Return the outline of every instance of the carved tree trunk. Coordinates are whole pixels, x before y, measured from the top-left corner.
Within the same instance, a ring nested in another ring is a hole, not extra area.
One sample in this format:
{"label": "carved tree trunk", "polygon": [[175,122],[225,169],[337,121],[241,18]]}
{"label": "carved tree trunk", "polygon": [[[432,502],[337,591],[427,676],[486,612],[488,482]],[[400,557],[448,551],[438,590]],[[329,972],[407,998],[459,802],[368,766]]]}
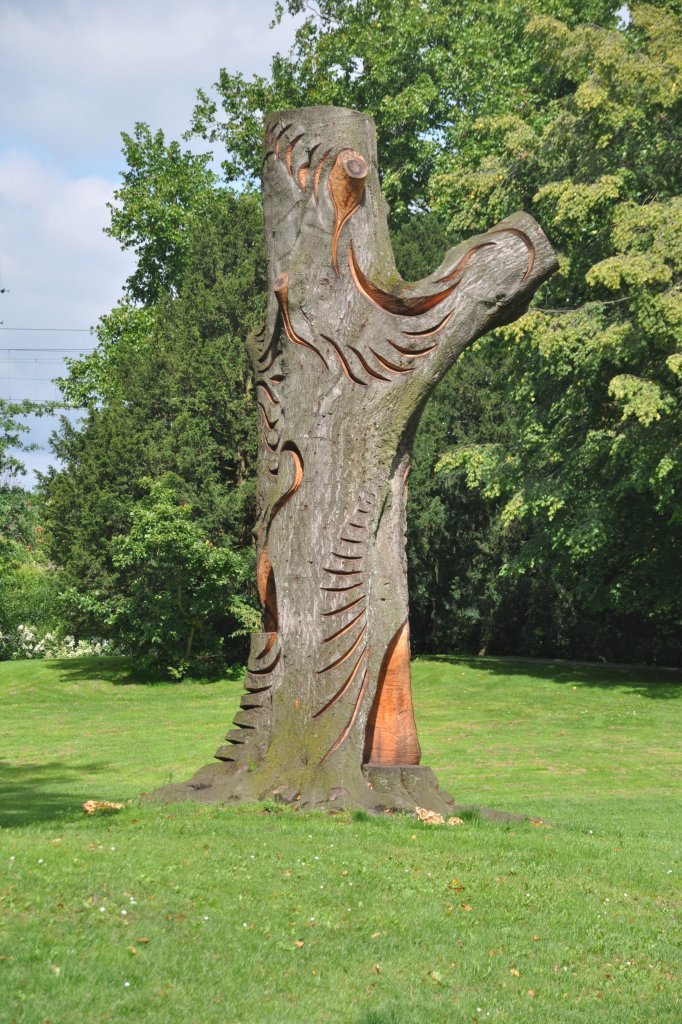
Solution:
{"label": "carved tree trunk", "polygon": [[411,443],[426,398],[465,347],[487,331],[522,314],[536,288],[556,269],[555,255],[534,219],[520,213],[451,251],[432,275],[416,284],[403,283],[395,267],[378,177],[374,125],[370,118],[349,109],[318,107],[280,112],[268,118],[263,163],[263,187],[269,296],[266,325],[249,343],[262,422],[258,476],[258,588],[263,610],[263,633],[253,635],[245,693],[228,742],[216,755],[223,763],[205,768],[188,784],[173,788],[173,794],[207,800],[252,799],[273,795],[311,805],[447,809],[448,801],[428,769],[419,768],[420,752],[412,709],[405,544],[405,515]]}

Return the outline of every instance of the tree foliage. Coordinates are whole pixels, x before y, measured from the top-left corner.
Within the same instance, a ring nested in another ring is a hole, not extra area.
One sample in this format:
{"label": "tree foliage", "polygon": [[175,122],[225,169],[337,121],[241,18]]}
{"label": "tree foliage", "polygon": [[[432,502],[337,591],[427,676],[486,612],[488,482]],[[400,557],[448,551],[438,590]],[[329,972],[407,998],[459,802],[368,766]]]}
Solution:
{"label": "tree foliage", "polygon": [[[676,0],[634,5],[624,23],[609,0],[475,0],[467,5],[434,0],[323,0],[317,9],[289,0],[276,16],[306,13],[289,56],[276,56],[269,77],[246,78],[223,70],[213,93],[200,92],[190,132],[226,148],[225,181],[242,186],[258,176],[263,117],[275,108],[328,103],[364,109],[376,120],[384,188],[392,209],[396,261],[407,279],[420,278],[439,262],[444,249],[520,208],[535,214],[561,254],[561,268],[524,319],[474,345],[442,383],[426,409],[416,441],[408,522],[413,644],[417,650],[473,650],[670,661],[680,659],[680,393],[682,376],[680,266],[680,5]],[[64,426],[54,445],[65,466],[48,481],[50,549],[63,566],[84,628],[125,590],[120,552],[128,545],[144,563],[141,523],[157,516],[159,529],[182,507],[178,522],[197,543],[248,558],[253,510],[254,406],[243,340],[258,319],[264,287],[259,202],[248,190],[237,195],[215,180],[208,163],[139,124],[123,141],[127,165],[109,233],[138,256],[124,301],[100,321],[98,351],[72,364],[64,388],[68,399],[89,409],[82,428]],[[239,615],[231,614],[197,633],[199,656],[239,628]],[[235,570],[220,602],[251,601],[245,579]],[[149,484],[173,473],[172,495]],[[169,581],[158,604],[173,607]]]}
{"label": "tree foliage", "polygon": [[129,531],[112,538],[112,568],[116,576],[113,598],[104,611],[118,635],[133,638],[133,652],[139,662],[155,670],[164,669],[177,678],[190,670],[213,668],[223,664],[226,620],[232,619],[237,629],[257,628],[258,615],[242,598],[252,567],[250,561],[231,547],[224,536],[218,546],[206,539],[202,522],[192,516],[192,508],[184,500],[185,482],[167,475],[156,481],[142,481],[148,488],[148,494],[131,508]]}
{"label": "tree foliage", "polygon": [[217,179],[209,168],[210,154],[195,154],[182,148],[176,140],[166,144],[163,131],[152,132],[145,123],[137,123],[132,134],[122,133],[123,153],[127,166],[122,175],[122,184],[114,193],[115,202],[107,204],[111,214],[111,221],[106,233],[118,241],[123,249],[133,249],[137,264],[127,283],[128,294],[133,300],[147,305],[155,302],[163,292],[174,292],[182,276],[189,245],[190,223],[197,215],[207,217],[213,206],[213,194]]}
{"label": "tree foliage", "polygon": [[55,575],[45,552],[40,499],[22,489],[17,481],[26,472],[20,455],[33,447],[25,441],[27,429],[21,418],[28,413],[44,411],[39,404],[28,402],[11,402],[0,399],[0,658],[9,657],[13,650],[13,640],[18,628],[26,622],[45,630],[55,624],[57,589]]}
{"label": "tree foliage", "polygon": [[250,79],[223,69],[213,91],[200,91],[192,123],[192,132],[226,147],[228,156],[223,166],[229,179],[259,176],[263,116],[276,109],[321,104],[352,107],[368,112],[376,121],[383,187],[395,222],[404,221],[415,208],[425,210],[427,186],[442,153],[460,149],[466,142],[472,117],[522,111],[539,104],[534,89],[540,75],[524,30],[530,14],[546,13],[563,18],[569,26],[581,22],[614,23],[614,0],[471,0],[454,4],[446,0],[357,0],[322,0],[314,8],[303,0],[290,0],[276,6],[277,19],[307,11],[290,54],[273,58],[270,77],[256,76]]}
{"label": "tree foliage", "polygon": [[469,486],[499,505],[499,523],[516,541],[498,569],[502,577],[536,580],[548,594],[557,587],[570,598],[570,647],[610,656],[679,658],[680,589],[678,585],[682,539],[676,495],[682,478],[679,356],[682,295],[680,290],[682,209],[680,162],[680,75],[682,44],[680,19],[670,11],[643,5],[633,7],[627,31],[603,31],[587,25],[572,30],[546,16],[531,21],[527,30],[542,58],[543,82],[556,96],[540,121],[507,116],[477,120],[479,155],[459,154],[445,161],[430,186],[436,209],[451,215],[450,230],[469,231],[521,205],[536,214],[562,252],[562,268],[544,292],[545,311],[537,310],[483,345],[489,360],[505,354],[507,381],[495,381],[497,394],[514,397],[514,438],[490,437],[486,443],[462,441],[442,460],[441,467],[462,475]]}
{"label": "tree foliage", "polygon": [[[255,458],[255,406],[243,335],[258,322],[263,285],[262,228],[259,202],[251,196],[213,190],[209,215],[204,206],[188,215],[182,273],[175,282],[175,294],[163,291],[153,305],[135,306],[128,299],[101,320],[97,352],[73,363],[63,387],[70,400],[88,408],[83,422],[76,427],[65,421],[52,446],[65,467],[49,476],[44,485],[48,511],[50,552],[62,567],[71,616],[78,630],[110,636],[139,657],[182,671],[186,665],[180,624],[171,627],[173,596],[170,575],[144,576],[154,596],[145,613],[150,616],[142,643],[143,616],[129,586],[130,569],[121,562],[122,550],[141,550],[140,525],[157,515],[159,531],[172,515],[169,493],[150,491],[150,483],[173,473],[179,536],[195,556],[204,542],[215,555],[194,565],[195,595],[213,593],[215,606],[189,645],[196,665],[210,655],[235,656],[241,644],[225,642],[243,625],[244,615],[234,611],[253,601],[252,586],[242,565],[250,564],[250,534],[254,512],[252,465]],[[242,559],[217,585],[215,558]],[[182,598],[187,608],[195,598]]]}

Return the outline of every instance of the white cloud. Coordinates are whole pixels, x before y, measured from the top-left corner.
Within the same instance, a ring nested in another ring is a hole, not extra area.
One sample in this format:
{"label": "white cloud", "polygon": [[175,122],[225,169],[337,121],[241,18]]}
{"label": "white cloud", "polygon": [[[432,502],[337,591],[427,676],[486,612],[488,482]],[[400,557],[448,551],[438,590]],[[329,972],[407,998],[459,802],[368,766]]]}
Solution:
{"label": "white cloud", "polygon": [[[27,153],[11,151],[0,156],[0,267],[3,285],[11,290],[1,296],[0,317],[5,328],[0,332],[0,397],[52,399],[59,396],[49,379],[62,373],[64,352],[48,352],[43,349],[91,347],[92,339],[88,333],[30,330],[25,328],[88,328],[117,301],[133,263],[102,230],[108,220],[106,205],[113,192],[114,184],[96,176],[71,179],[57,168],[49,168]],[[31,419],[31,440],[44,446],[55,421],[50,418]],[[27,455],[25,462],[32,468],[45,468],[47,457],[44,451]]]}
{"label": "white cloud", "polygon": [[288,49],[293,37],[292,19],[270,33],[268,29],[274,6],[272,0],[221,2],[217,0],[157,0],[6,0],[0,11],[0,120],[17,139],[39,142],[40,146],[67,162],[110,160],[119,148],[119,134],[141,119],[176,136],[187,127],[197,87],[210,87],[222,66],[249,75],[267,70],[272,52]]}
{"label": "white cloud", "polygon": [[[108,221],[106,203],[111,197],[122,165],[120,133],[142,120],[177,139],[188,125],[197,87],[211,87],[222,67],[248,75],[267,72],[272,53],[289,49],[295,26],[290,18],[279,28],[268,32],[275,0],[196,0],[190,5],[184,0],[2,0],[0,7],[0,120],[5,148],[0,150],[0,285],[12,290],[0,296],[0,319],[6,326],[88,328],[114,304],[131,269],[131,259],[101,232]],[[61,372],[53,354],[44,354],[26,363],[27,353],[12,368],[15,397],[54,398],[54,389],[42,379]],[[89,335],[1,331],[0,347],[18,348],[90,345]],[[32,439],[44,444],[53,422],[32,420]],[[6,362],[0,361],[0,397],[8,394]],[[28,457],[27,464],[45,466],[45,454]],[[18,377],[27,376],[21,393]]]}
{"label": "white cloud", "polygon": [[[2,318],[6,327],[37,327],[88,328],[117,300],[131,265],[130,261],[102,231],[108,220],[107,202],[112,196],[114,184],[96,176],[69,178],[57,168],[46,167],[31,155],[16,150],[0,155],[0,260],[4,284],[12,290],[3,297]],[[12,333],[12,346],[21,347],[26,343]],[[3,332],[4,344],[9,345],[9,332]],[[33,335],[30,343],[37,344]]]}

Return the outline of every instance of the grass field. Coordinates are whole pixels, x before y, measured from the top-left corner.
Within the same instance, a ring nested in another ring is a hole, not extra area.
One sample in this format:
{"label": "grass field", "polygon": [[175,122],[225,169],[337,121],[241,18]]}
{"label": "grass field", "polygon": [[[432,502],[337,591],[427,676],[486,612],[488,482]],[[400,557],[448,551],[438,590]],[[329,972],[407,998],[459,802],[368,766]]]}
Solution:
{"label": "grass field", "polygon": [[[679,1024],[682,1019],[680,738],[682,719],[682,677],[673,674],[491,659],[440,659],[414,663],[415,700],[424,758],[456,800],[541,816],[552,827],[489,825],[473,817],[459,828],[429,827],[409,818],[308,814],[262,806],[228,809],[191,806],[156,807],[137,801],[139,793],[184,777],[211,758],[237,705],[241,674],[218,682],[138,686],[123,659],[0,663],[0,992],[0,1021],[25,1024],[138,1021],[146,1024],[433,1024],[476,1021],[509,1024]],[[132,801],[116,816],[87,818],[79,807],[87,799]]]}

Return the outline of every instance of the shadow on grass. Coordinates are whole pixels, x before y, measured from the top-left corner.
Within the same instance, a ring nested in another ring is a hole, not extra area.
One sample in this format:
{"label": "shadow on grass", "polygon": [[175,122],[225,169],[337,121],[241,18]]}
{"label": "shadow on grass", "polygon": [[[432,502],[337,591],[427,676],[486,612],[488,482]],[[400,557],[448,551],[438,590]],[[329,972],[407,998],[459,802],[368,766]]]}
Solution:
{"label": "shadow on grass", "polygon": [[682,669],[664,669],[646,666],[631,666],[599,665],[595,663],[551,661],[536,659],[456,655],[424,655],[422,659],[469,667],[479,673],[487,673],[509,677],[520,676],[540,679],[559,684],[569,684],[586,688],[620,689],[627,688],[629,692],[636,693],[649,698],[669,700],[682,697]]}
{"label": "shadow on grass", "polygon": [[73,766],[57,760],[36,765],[13,765],[0,761],[0,827],[18,827],[52,820],[58,817],[74,817],[81,814],[81,806],[90,794],[65,793],[63,788],[76,781],[82,783],[84,776],[91,774],[95,775],[106,770],[109,766],[104,762]]}
{"label": "shadow on grass", "polygon": [[381,1008],[377,1009],[372,1009],[365,1011],[359,1020],[358,1024],[401,1024],[401,1020],[392,1008]]}
{"label": "shadow on grass", "polygon": [[54,660],[50,663],[59,673],[63,681],[70,682],[89,682],[96,679],[117,686],[140,685],[156,686],[207,685],[224,680],[239,682],[244,678],[245,668],[241,665],[235,665],[224,668],[220,674],[213,676],[187,678],[180,681],[170,680],[152,672],[135,667],[129,657],[92,657]]}

